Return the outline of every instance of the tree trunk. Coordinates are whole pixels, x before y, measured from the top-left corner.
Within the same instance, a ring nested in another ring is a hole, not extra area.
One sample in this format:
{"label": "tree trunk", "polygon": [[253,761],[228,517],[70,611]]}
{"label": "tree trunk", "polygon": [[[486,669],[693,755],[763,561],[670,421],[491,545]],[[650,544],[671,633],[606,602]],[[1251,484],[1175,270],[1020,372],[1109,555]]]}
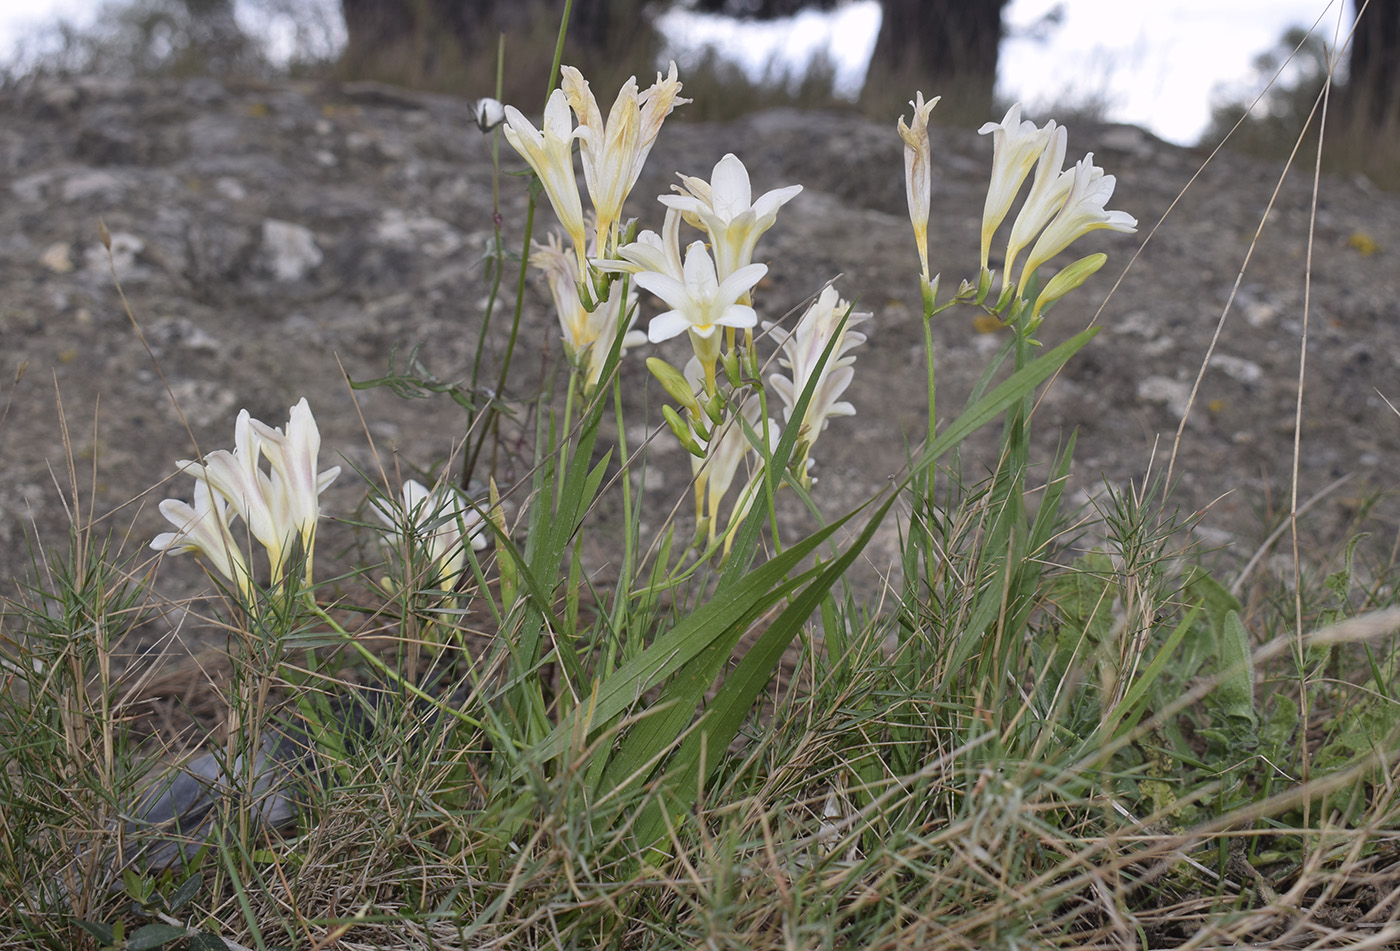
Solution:
{"label": "tree trunk", "polygon": [[927,97],[943,96],[937,111],[940,119],[973,123],[996,119],[991,114],[1002,29],[1002,12],[1008,0],[882,0],[883,15],[867,80],[867,98],[872,104],[911,99],[916,88]]}
{"label": "tree trunk", "polygon": [[[351,75],[376,77],[414,85],[443,86],[481,96],[493,88],[497,35],[506,34],[508,59],[518,68],[506,72],[506,98],[528,109],[530,105],[510,88],[512,83],[527,83],[530,90],[538,89],[554,52],[554,43],[565,0],[341,0],[348,37],[342,68]],[[642,0],[573,0],[564,62],[581,67],[589,76],[611,85],[615,74],[638,73],[641,81],[650,79],[652,42],[649,22],[641,15]]]}
{"label": "tree trunk", "polygon": [[249,50],[249,41],[237,23],[232,0],[184,0],[184,5],[189,16],[189,55],[205,69],[214,74],[222,74],[236,71],[239,61]]}
{"label": "tree trunk", "polygon": [[1359,20],[1354,34],[1346,99],[1354,120],[1373,128],[1400,124],[1400,0],[1355,0]]}

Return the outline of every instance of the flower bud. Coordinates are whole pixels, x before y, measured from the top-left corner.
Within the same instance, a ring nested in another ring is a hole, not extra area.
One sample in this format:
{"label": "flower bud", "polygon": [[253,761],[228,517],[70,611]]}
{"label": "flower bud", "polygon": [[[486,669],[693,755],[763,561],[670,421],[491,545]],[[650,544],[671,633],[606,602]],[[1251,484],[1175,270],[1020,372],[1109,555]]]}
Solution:
{"label": "flower bud", "polygon": [[696,441],[690,428],[672,407],[663,405],[662,410],[663,415],[670,429],[684,448],[693,455],[699,458],[704,458],[705,452]]}
{"label": "flower bud", "polygon": [[995,311],[999,313],[1004,312],[1011,302],[1017,288],[1008,282],[1004,282],[1002,290],[994,308]]}
{"label": "flower bud", "polygon": [[731,387],[736,389],[742,385],[743,379],[741,375],[738,354],[734,348],[723,355],[722,364],[727,379]]}
{"label": "flower bud", "polygon": [[993,278],[993,274],[985,265],[981,270],[977,287],[977,294],[974,302],[980,305],[984,303],[991,289]]}
{"label": "flower bud", "polygon": [[701,408],[689,384],[681,372],[658,357],[651,357],[646,360],[647,367],[670,396],[694,417],[701,416]]}
{"label": "flower bud", "polygon": [[1032,328],[1036,325],[1042,308],[1058,300],[1080,286],[1106,263],[1107,255],[1102,253],[1095,253],[1074,262],[1059,272],[1048,281],[1035,303],[1031,318]]}
{"label": "flower bud", "polygon": [[709,398],[704,407],[705,415],[708,416],[711,422],[717,425],[722,422],[724,417],[725,401],[719,393],[716,393]]}

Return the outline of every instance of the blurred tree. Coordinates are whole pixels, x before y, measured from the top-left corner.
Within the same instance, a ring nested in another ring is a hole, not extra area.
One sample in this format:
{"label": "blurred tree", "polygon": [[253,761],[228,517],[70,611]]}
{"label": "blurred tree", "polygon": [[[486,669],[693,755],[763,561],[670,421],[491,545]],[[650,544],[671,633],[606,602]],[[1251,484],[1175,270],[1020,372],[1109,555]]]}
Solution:
{"label": "blurred tree", "polygon": [[1359,17],[1353,39],[1346,99],[1354,118],[1373,127],[1400,125],[1400,0],[1354,0]]}
{"label": "blurred tree", "polygon": [[883,17],[867,79],[870,97],[887,88],[899,89],[901,99],[909,99],[908,90],[921,89],[927,96],[940,95],[945,97],[939,108],[944,120],[979,123],[991,116],[1002,32],[1002,13],[1009,0],[882,0]]}
{"label": "blurred tree", "polygon": [[250,41],[236,21],[233,0],[183,0],[188,17],[188,55],[196,62],[202,62],[210,73],[218,74],[233,71],[237,65],[249,53]]}
{"label": "blurred tree", "polygon": [[[1002,13],[1009,0],[881,0],[882,19],[867,79],[865,97],[871,107],[885,111],[902,108],[914,88],[945,98],[938,111],[941,119],[981,122],[990,114],[1002,34]],[[694,0],[690,8],[746,18],[770,18],[788,16],[808,8],[831,9],[840,5],[841,0]]]}
{"label": "blurred tree", "polygon": [[[494,60],[497,34],[554,37],[565,0],[341,0],[348,38],[342,65],[351,74],[380,76],[418,84],[439,85],[441,80],[451,81],[454,70],[466,61]],[[582,66],[607,63],[645,72],[645,60],[651,49],[649,25],[640,14],[641,0],[574,0],[568,29],[569,62]]]}

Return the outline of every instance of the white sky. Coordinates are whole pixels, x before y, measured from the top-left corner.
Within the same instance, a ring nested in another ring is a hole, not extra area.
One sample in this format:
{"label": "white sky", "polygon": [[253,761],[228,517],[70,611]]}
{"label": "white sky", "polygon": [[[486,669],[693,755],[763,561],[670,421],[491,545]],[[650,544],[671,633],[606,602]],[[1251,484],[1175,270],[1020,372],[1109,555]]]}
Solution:
{"label": "white sky", "polygon": [[[1046,39],[1011,38],[1002,45],[999,93],[1024,100],[1031,111],[1058,102],[1104,101],[1111,119],[1145,126],[1165,138],[1183,143],[1194,141],[1209,117],[1211,91],[1223,83],[1235,87],[1251,79],[1254,56],[1273,46],[1286,28],[1322,20],[1319,28],[1329,39],[1343,22],[1342,34],[1350,26],[1351,8],[1348,0],[1012,0],[1005,17],[1014,37],[1058,5],[1064,8],[1063,22],[1048,30]],[[875,0],[857,0],[830,16],[806,14],[778,23],[748,27],[739,43],[730,25],[684,14],[667,25],[694,44],[719,43],[758,72],[773,58],[802,61],[824,46],[837,64],[838,82],[855,89],[861,80],[878,25],[878,6]],[[100,0],[0,0],[0,55],[9,50],[23,28],[61,13],[89,21]]]}

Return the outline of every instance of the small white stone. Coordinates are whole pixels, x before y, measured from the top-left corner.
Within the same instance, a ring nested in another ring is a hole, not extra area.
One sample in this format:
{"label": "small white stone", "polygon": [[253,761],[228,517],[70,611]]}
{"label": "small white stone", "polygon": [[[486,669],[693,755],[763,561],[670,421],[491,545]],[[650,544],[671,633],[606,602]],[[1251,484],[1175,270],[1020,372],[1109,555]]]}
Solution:
{"label": "small white stone", "polygon": [[185,380],[173,380],[171,387],[174,405],[168,400],[162,401],[169,417],[188,421],[195,426],[209,426],[219,422],[226,422],[235,416],[238,408],[236,394],[231,390],[207,380]]}
{"label": "small white stone", "polygon": [[54,273],[67,273],[73,270],[74,265],[71,256],[71,245],[66,242],[57,242],[48,246],[40,257],[40,263]]}
{"label": "small white stone", "polygon": [[61,190],[62,199],[66,202],[73,202],[98,198],[114,200],[126,191],[126,183],[119,177],[109,172],[98,170],[80,170],[67,177],[63,183]]}
{"label": "small white stone", "polygon": [[1259,381],[1265,375],[1263,370],[1257,363],[1238,357],[1221,353],[1211,356],[1210,365],[1219,369],[1227,375],[1241,382],[1252,383]]}
{"label": "small white stone", "polygon": [[[124,279],[131,277],[136,269],[136,258],[145,248],[145,241],[137,236],[128,232],[112,232],[110,236],[111,263],[119,278]],[[108,249],[99,243],[88,248],[84,253],[84,269],[96,271],[106,271],[108,267]]]}
{"label": "small white stone", "polygon": [[215,190],[221,196],[232,201],[241,201],[247,197],[247,191],[236,178],[224,176],[218,179],[215,184]]}
{"label": "small white stone", "polygon": [[1184,417],[1188,408],[1191,388],[1187,383],[1160,376],[1150,376],[1140,382],[1137,388],[1137,396],[1141,401],[1164,404],[1171,413],[1178,418]]}
{"label": "small white stone", "polygon": [[409,216],[397,209],[390,209],[383,214],[376,226],[375,235],[380,242],[400,247],[414,248],[433,258],[440,258],[455,252],[463,246],[464,240],[462,234],[444,220],[429,216]]}
{"label": "small white stone", "polygon": [[265,219],[262,228],[262,239],[264,253],[268,266],[279,281],[294,281],[302,279],[323,262],[323,255],[317,244],[314,233],[303,226],[274,219]]}

